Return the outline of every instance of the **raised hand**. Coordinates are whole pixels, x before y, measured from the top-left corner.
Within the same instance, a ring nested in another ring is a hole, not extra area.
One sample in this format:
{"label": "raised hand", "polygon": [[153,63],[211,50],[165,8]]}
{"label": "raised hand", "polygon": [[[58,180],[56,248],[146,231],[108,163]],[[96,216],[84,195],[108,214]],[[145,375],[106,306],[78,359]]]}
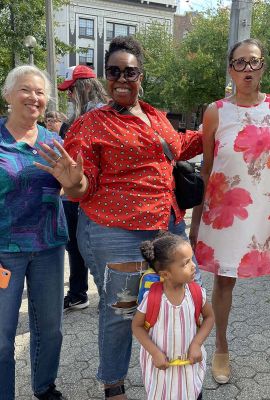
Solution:
{"label": "raised hand", "polygon": [[49,166],[47,166],[37,162],[34,163],[37,167],[51,174],[58,180],[65,190],[76,188],[80,185],[84,177],[83,170],[83,161],[80,153],[77,157],[76,161],[73,160],[61,145],[55,139],[53,142],[59,153],[53,150],[46,144],[42,143],[40,144],[43,150],[37,150],[39,154],[42,158],[48,162]]}

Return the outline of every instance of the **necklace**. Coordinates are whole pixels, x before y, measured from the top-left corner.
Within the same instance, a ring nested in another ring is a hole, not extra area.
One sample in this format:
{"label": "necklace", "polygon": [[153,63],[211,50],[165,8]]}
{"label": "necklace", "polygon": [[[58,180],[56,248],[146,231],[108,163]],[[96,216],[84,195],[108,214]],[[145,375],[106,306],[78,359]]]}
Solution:
{"label": "necklace", "polygon": [[237,96],[235,94],[235,103],[237,114],[237,121],[242,125],[253,125],[258,123],[258,115],[256,112],[258,106],[265,101],[266,95],[264,94],[259,93],[258,95],[257,102],[249,105],[243,105],[239,104],[237,100]]}
{"label": "necklace", "polygon": [[134,108],[135,104],[132,105],[128,107],[122,106],[119,104],[115,102],[112,104],[112,108],[114,108],[118,113],[123,114],[131,114],[131,110]]}

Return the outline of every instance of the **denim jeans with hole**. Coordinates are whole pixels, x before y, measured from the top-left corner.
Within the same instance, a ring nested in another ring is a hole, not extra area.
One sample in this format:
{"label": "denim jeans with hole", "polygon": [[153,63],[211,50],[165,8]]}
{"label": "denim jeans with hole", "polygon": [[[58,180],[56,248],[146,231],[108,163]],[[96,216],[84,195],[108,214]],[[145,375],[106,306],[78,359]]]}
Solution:
{"label": "denim jeans with hole", "polygon": [[[115,306],[117,302],[129,302],[136,301],[139,287],[140,271],[131,273],[118,271],[108,268],[108,264],[113,263],[138,262],[143,261],[139,248],[142,241],[154,238],[158,231],[130,231],[118,228],[108,228],[95,223],[88,218],[81,209],[79,215],[77,234],[79,248],[82,255],[93,276],[100,295],[99,310],[99,351],[100,361],[97,378],[105,384],[113,384],[125,378],[127,374],[131,353],[132,339],[131,322],[137,306],[126,308],[119,308]],[[168,229],[172,232],[187,238],[185,231],[185,222],[181,221],[178,225],[174,225],[174,218],[172,214]],[[201,277],[197,266],[196,280],[201,284]]]}
{"label": "denim jeans with hole", "polygon": [[[0,290],[0,400],[15,400],[15,373],[14,344],[19,313],[23,293],[25,277],[27,282],[28,302],[28,307],[30,330],[31,383],[34,393],[41,394],[47,390],[50,384],[53,384],[57,376],[62,340],[62,331],[61,327],[62,321],[63,297],[64,245],[47,250],[30,253],[0,253],[0,263],[12,273],[8,288]],[[20,358],[19,351],[26,351],[18,349],[18,358]],[[25,314],[21,314],[21,318],[26,318]]]}

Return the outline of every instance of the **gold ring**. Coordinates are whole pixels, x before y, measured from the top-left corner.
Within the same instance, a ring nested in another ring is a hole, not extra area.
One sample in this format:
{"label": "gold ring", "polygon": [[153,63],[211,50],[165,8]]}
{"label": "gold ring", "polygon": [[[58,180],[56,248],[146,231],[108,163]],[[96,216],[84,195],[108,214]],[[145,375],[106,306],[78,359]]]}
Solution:
{"label": "gold ring", "polygon": [[53,161],[58,162],[61,158],[61,156],[57,156],[59,157]]}

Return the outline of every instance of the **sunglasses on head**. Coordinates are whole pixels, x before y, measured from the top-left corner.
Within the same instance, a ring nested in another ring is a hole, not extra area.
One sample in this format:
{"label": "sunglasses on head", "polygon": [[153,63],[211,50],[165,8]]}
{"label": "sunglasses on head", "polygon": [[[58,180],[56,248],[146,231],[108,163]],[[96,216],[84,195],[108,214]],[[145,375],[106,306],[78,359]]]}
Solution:
{"label": "sunglasses on head", "polygon": [[259,70],[263,67],[264,63],[264,57],[259,58],[257,57],[253,57],[248,61],[247,61],[242,57],[240,58],[231,60],[231,62],[230,64],[236,72],[241,72],[245,70],[248,64],[253,71]]}
{"label": "sunglasses on head", "polygon": [[132,82],[137,81],[141,73],[141,70],[137,67],[127,67],[123,70],[122,70],[117,66],[110,66],[105,69],[106,80],[115,81],[119,79],[122,73],[126,81]]}

